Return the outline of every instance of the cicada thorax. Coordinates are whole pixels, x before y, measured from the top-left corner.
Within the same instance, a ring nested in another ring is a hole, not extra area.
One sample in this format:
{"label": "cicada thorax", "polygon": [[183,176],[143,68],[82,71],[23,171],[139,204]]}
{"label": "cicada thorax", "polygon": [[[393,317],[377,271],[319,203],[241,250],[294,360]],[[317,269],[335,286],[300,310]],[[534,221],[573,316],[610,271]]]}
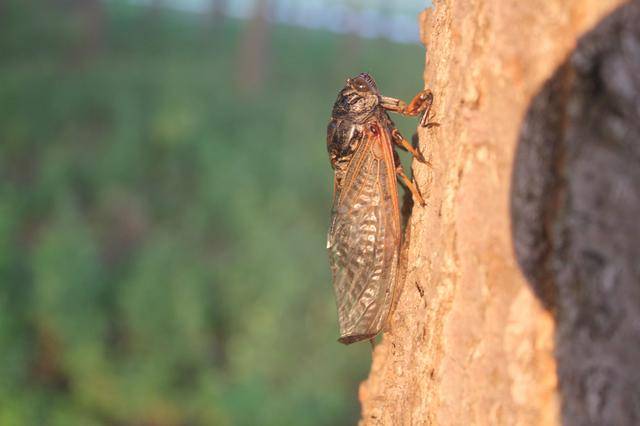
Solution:
{"label": "cicada thorax", "polygon": [[340,186],[346,173],[349,164],[362,140],[363,133],[362,126],[349,120],[341,118],[333,118],[330,122],[327,129],[327,147],[329,154],[331,164],[335,172],[335,179],[336,189]]}
{"label": "cicada thorax", "polygon": [[[369,100],[365,105],[361,105],[357,102],[351,101],[351,106],[347,100],[351,99],[341,93],[333,109],[332,116],[327,128],[327,146],[331,164],[336,173],[335,177],[338,184],[342,181],[349,163],[362,141],[365,134],[369,133],[384,140],[391,140],[391,131],[394,127],[394,124],[386,112],[373,101]],[[350,105],[351,109],[345,109],[345,105]],[[374,145],[374,150],[380,147]],[[381,135],[382,131],[386,135]]]}

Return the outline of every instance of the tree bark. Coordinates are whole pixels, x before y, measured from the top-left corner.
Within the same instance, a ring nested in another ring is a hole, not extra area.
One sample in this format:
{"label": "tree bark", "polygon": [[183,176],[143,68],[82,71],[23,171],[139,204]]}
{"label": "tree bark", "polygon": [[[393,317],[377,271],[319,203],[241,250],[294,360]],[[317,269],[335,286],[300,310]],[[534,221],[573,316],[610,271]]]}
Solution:
{"label": "tree bark", "polygon": [[[591,31],[599,31],[601,21],[623,2],[615,0],[533,0],[525,2],[499,2],[492,0],[441,0],[421,15],[421,28],[428,53],[425,74],[426,85],[434,91],[433,120],[441,125],[419,131],[420,147],[433,167],[413,162],[415,180],[427,201],[427,208],[415,207],[407,229],[406,268],[400,298],[382,342],[375,348],[370,376],[361,386],[362,424],[506,425],[555,424],[631,424],[639,405],[637,372],[618,383],[620,371],[609,365],[622,359],[627,367],[640,358],[638,301],[637,230],[627,216],[616,216],[621,242],[617,247],[605,246],[595,268],[593,256],[572,255],[577,243],[561,237],[580,235],[584,209],[596,205],[582,175],[616,169],[599,191],[615,186],[625,171],[640,169],[628,146],[637,142],[639,83],[632,77],[612,72],[612,87],[624,92],[635,86],[635,95],[615,105],[621,94],[592,92],[610,99],[598,112],[628,108],[628,114],[610,114],[610,132],[620,131],[617,161],[602,162],[586,153],[580,159],[593,167],[580,169],[574,157],[562,155],[563,148],[555,148],[539,163],[531,141],[574,147],[590,137],[601,147],[604,132],[597,133],[598,119],[590,109],[594,99],[584,96],[584,87],[576,64],[596,63],[611,46],[629,45],[614,64],[621,67],[628,49],[635,50],[637,38],[613,33],[606,19],[609,36],[590,38],[577,49],[579,38]],[[573,336],[581,330],[575,316],[605,315],[597,302],[606,296],[597,281],[585,282],[576,271],[586,268],[605,277],[600,260],[622,255],[616,282],[624,290],[611,296],[627,306],[631,323],[616,322],[611,326],[625,328],[620,339],[632,340],[631,349],[617,346],[618,358],[609,353],[606,339],[596,336],[597,350],[588,351],[593,339]],[[626,209],[640,216],[638,171],[626,180]],[[617,208],[613,200],[588,218],[594,223]],[[585,361],[572,368],[572,360],[586,350]],[[617,10],[610,18],[621,20],[630,12]],[[628,56],[631,65],[640,66],[640,56]],[[605,416],[618,408],[624,414]],[[608,368],[599,368],[603,358]]]}

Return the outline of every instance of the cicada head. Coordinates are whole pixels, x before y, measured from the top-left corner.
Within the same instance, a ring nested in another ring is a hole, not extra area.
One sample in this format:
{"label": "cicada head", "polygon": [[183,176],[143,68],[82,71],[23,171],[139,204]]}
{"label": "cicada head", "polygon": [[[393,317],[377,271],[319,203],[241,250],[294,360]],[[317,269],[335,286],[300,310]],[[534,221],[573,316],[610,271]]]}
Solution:
{"label": "cicada head", "polygon": [[334,117],[343,117],[345,116],[354,122],[361,123],[365,121],[374,111],[380,102],[380,94],[373,78],[368,73],[362,73],[354,77],[347,79],[346,84],[339,94],[337,99],[334,105],[332,113]]}

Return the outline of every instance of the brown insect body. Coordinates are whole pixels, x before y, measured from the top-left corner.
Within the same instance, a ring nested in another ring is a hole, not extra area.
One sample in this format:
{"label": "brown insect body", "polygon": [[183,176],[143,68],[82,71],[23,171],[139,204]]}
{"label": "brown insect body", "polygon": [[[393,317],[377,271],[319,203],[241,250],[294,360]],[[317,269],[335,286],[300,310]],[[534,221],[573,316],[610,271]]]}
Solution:
{"label": "brown insect body", "polygon": [[420,159],[424,160],[397,131],[387,112],[391,110],[408,115],[416,115],[425,111],[425,121],[432,98],[429,91],[420,92],[408,106],[396,99],[381,96],[373,79],[366,73],[347,81],[335,102],[327,132],[327,146],[334,173],[334,196],[331,222],[327,244],[338,311],[340,330],[340,342],[347,344],[375,337],[382,329],[390,312],[394,295],[401,239],[400,214],[396,183],[397,176],[407,185],[419,202],[423,204],[421,196],[402,171],[397,154],[393,149],[394,143],[409,150]]}

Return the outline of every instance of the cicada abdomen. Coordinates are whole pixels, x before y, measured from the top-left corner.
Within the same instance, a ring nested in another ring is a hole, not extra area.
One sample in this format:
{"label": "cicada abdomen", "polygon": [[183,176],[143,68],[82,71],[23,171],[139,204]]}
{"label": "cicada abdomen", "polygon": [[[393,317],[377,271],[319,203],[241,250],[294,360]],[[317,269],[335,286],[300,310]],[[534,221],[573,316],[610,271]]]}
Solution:
{"label": "cicada abdomen", "polygon": [[394,143],[405,144],[385,110],[390,109],[413,116],[425,110],[426,96],[421,103],[414,100],[408,107],[398,100],[381,96],[372,78],[366,74],[361,74],[347,81],[334,106],[327,133],[327,145],[334,172],[334,194],[332,214],[327,244],[339,317],[340,342],[347,344],[375,337],[382,329],[390,313],[396,287],[401,238],[400,214],[396,183],[397,176],[401,177],[421,202],[419,194],[403,173],[393,147]]}

